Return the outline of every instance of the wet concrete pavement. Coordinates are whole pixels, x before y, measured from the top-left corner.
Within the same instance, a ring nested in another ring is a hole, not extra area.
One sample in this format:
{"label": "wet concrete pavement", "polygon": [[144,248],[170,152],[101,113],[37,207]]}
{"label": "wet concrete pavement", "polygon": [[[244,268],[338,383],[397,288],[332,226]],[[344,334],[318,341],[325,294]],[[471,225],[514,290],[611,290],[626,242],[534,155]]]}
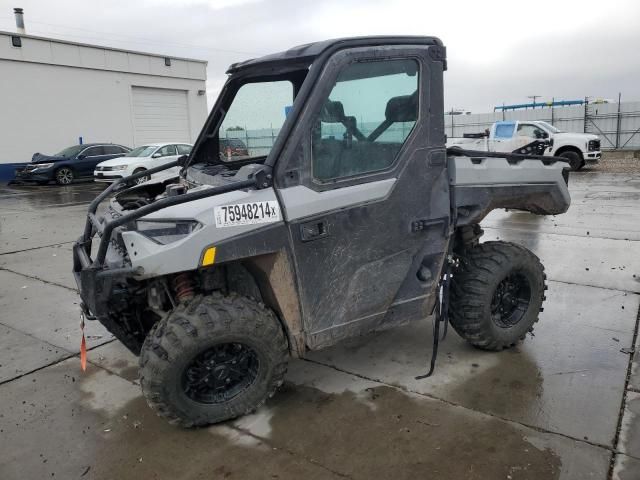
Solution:
{"label": "wet concrete pavement", "polygon": [[639,479],[640,470],[640,354],[631,352],[637,336],[640,283],[640,177],[587,172],[571,176],[572,206],[566,216],[540,217],[518,212],[494,212],[483,223],[485,240],[497,238],[522,242],[541,257],[549,277],[548,298],[534,336],[515,349],[496,354],[473,350],[452,331],[442,345],[435,377],[418,382],[413,378],[424,370],[430,354],[431,322],[427,321],[347,342],[291,363],[285,387],[257,413],[224,425],[185,431],[167,425],[146,407],[138,386],[136,359],[97,324],[89,322],[89,370],[82,375],[77,357],[79,344],[77,297],[70,271],[71,244],[81,231],[87,202],[100,190],[97,185],[81,184],[70,187],[8,187],[0,190],[0,478],[121,478],[299,478],[586,479]]}

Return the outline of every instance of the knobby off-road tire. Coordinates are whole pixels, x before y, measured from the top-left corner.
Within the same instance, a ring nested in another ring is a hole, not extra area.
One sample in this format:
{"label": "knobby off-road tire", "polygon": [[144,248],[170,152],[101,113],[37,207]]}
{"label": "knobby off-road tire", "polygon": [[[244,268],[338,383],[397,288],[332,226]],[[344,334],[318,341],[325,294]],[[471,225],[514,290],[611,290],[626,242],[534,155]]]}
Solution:
{"label": "knobby off-road tire", "polygon": [[473,345],[481,349],[497,351],[513,346],[524,338],[527,333],[532,331],[545,298],[546,282],[544,268],[537,257],[524,247],[512,243],[496,241],[484,243],[470,249],[461,257],[460,265],[453,275],[450,302],[450,322],[456,332]]}
{"label": "knobby off-road tire", "polygon": [[143,393],[152,409],[173,424],[188,427],[217,423],[250,413],[271,397],[282,383],[286,370],[289,353],[287,340],[280,324],[272,311],[255,300],[233,294],[224,296],[218,292],[207,296],[199,295],[190,300],[180,304],[154,326],[145,340],[140,354],[140,379]]}

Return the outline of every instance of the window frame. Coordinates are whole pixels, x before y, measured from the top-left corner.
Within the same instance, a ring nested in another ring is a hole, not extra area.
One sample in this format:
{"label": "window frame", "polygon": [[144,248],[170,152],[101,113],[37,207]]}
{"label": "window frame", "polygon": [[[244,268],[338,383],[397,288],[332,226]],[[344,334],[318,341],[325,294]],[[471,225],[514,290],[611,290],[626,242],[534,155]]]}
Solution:
{"label": "window frame", "polygon": [[[313,168],[314,164],[313,147],[313,130],[316,118],[320,115],[320,111],[316,108],[311,115],[310,124],[310,130],[308,131],[309,145],[309,173],[312,183],[319,186],[333,185],[338,183],[361,179],[366,179],[374,175],[387,173],[394,170],[403,154],[407,144],[414,135],[418,124],[421,121],[422,109],[423,84],[422,83],[424,73],[421,59],[417,56],[403,56],[397,55],[380,58],[356,58],[342,65],[336,70],[331,87],[324,97],[324,101],[328,100],[331,93],[337,84],[337,79],[342,72],[357,63],[377,63],[393,61],[415,61],[417,68],[416,72],[417,80],[418,110],[416,120],[409,133],[404,139],[400,148],[396,154],[392,162],[384,168],[328,179],[320,179],[315,177]],[[319,107],[322,108],[322,102]]]}
{"label": "window frame", "polygon": [[[274,167],[274,184],[278,190],[298,186],[303,186],[317,193],[382,180],[397,178],[415,155],[428,162],[432,151],[445,152],[445,134],[443,122],[437,113],[443,109],[442,85],[443,71],[443,64],[440,58],[432,54],[431,46],[410,43],[386,46],[382,49],[373,49],[359,46],[339,48],[316,60],[300,89],[300,94],[294,103],[292,113],[283,127],[285,135],[280,134],[278,149],[271,152],[265,163]],[[419,73],[422,79],[419,86],[419,110],[416,125],[400,151],[396,162],[389,169],[354,178],[342,179],[334,183],[320,183],[312,181],[311,174],[310,143],[312,123],[312,118],[328,97],[341,69],[352,61],[367,59],[373,60],[402,59],[415,59],[419,65]]]}

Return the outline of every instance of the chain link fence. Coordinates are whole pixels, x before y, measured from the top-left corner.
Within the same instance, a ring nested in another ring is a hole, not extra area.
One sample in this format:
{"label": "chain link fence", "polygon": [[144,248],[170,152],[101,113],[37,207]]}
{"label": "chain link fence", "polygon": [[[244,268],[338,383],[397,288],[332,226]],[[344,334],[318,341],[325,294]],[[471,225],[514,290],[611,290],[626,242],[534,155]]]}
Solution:
{"label": "chain link fence", "polygon": [[564,131],[590,133],[600,136],[602,150],[640,150],[640,102],[621,102],[613,103],[590,104],[575,106],[501,111],[483,114],[453,115],[445,115],[445,132],[450,137],[461,137],[466,133],[479,133],[490,127],[494,122],[504,120],[543,120]]}

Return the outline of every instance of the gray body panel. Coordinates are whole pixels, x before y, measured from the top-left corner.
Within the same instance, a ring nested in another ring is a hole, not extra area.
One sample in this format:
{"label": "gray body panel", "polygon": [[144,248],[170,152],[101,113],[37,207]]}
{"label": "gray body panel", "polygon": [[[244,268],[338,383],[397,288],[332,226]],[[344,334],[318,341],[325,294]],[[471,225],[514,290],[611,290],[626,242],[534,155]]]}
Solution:
{"label": "gray body panel", "polygon": [[383,180],[350,186],[322,192],[317,192],[306,186],[300,185],[279,190],[283,204],[286,221],[292,221],[328,212],[333,210],[355,205],[384,199],[388,196],[396,181],[395,177]]}
{"label": "gray body panel", "polygon": [[278,201],[273,188],[260,190],[235,191],[167,208],[154,213],[142,219],[196,219],[202,224],[201,228],[182,240],[166,245],[159,244],[135,231],[126,231],[122,233],[123,240],[133,267],[141,267],[143,271],[139,278],[146,278],[197,269],[201,256],[205,248],[244,235],[279,224],[283,225],[282,214],[279,221],[275,222],[217,228],[214,219],[214,210],[216,206],[269,201]]}

